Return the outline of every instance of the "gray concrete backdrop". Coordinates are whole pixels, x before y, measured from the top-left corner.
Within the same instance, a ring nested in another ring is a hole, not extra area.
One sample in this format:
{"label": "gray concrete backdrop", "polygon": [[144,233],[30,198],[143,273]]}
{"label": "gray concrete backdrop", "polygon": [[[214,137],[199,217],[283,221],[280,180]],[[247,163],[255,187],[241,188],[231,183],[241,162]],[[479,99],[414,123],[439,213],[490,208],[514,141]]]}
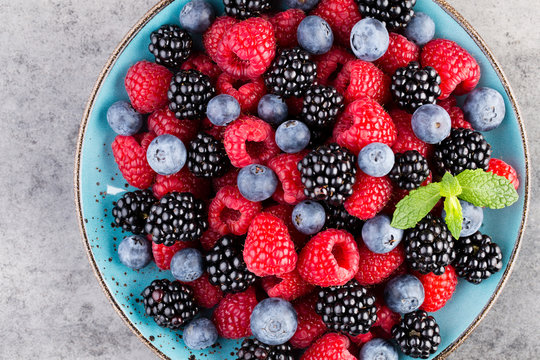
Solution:
{"label": "gray concrete backdrop", "polygon": [[[79,237],[72,195],[72,168],[77,133],[84,106],[96,79],[110,53],[126,32],[157,1],[153,0],[0,0],[0,151],[0,349],[0,359],[152,359],[153,355],[122,322],[104,296],[90,268]],[[539,200],[533,191],[528,229],[518,263],[505,290],[492,310],[476,331],[450,358],[454,360],[489,359],[537,359],[540,352],[540,273],[539,269],[540,211],[536,205]],[[538,111],[540,96],[538,92],[540,47],[538,0],[449,0],[471,22],[485,39],[502,64],[520,101],[529,136],[532,164],[540,153]],[[537,189],[539,173],[533,171],[532,189]]]}

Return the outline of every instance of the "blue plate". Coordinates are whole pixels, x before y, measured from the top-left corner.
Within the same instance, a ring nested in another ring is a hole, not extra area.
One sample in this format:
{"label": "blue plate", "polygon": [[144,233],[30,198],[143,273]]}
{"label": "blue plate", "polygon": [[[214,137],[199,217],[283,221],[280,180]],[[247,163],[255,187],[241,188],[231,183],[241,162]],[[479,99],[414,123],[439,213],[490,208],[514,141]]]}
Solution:
{"label": "blue plate", "polygon": [[[106,121],[106,111],[111,104],[119,100],[127,100],[123,79],[129,67],[141,59],[153,60],[147,49],[150,33],[164,23],[178,23],[178,14],[187,0],[164,0],[155,6],[127,35],[108,61],[93,91],[82,121],[78,143],[75,172],[75,187],[77,207],[83,241],[95,273],[111,303],[131,329],[162,358],[181,359],[232,359],[238,341],[221,340],[217,346],[205,351],[192,351],[184,347],[180,331],[170,331],[159,327],[150,319],[144,316],[143,306],[138,300],[139,293],[155,278],[172,278],[169,272],[162,272],[154,264],[140,271],[130,270],[121,264],[117,255],[117,247],[124,234],[120,231],[111,227],[113,201],[117,200],[125,191],[132,190],[122,177],[112,156],[111,146],[114,136]],[[470,25],[444,1],[419,0],[415,9],[429,14],[437,24],[437,36],[453,40],[469,51],[478,61],[482,69],[482,77],[480,85],[495,88],[504,95],[508,112],[502,126],[484,135],[493,146],[494,157],[503,159],[516,169],[520,178],[519,201],[509,208],[496,211],[487,210],[484,224],[481,231],[489,235],[502,247],[504,265],[502,270],[477,287],[461,280],[455,295],[445,307],[434,315],[441,328],[442,344],[433,358],[442,359],[456,348],[478,324],[492,305],[507,279],[516,257],[526,218],[529,183],[528,156],[524,129],[517,105],[508,83],[499,66],[482,40]],[[214,4],[222,10],[222,1],[214,0]]]}

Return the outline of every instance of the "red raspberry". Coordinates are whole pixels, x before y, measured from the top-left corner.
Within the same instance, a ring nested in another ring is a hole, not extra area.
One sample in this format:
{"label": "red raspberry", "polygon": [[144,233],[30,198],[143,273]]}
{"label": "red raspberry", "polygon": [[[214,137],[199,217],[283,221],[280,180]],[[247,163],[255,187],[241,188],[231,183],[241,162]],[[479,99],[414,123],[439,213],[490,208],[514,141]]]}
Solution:
{"label": "red raspberry", "polygon": [[420,308],[428,312],[435,312],[442,308],[450,300],[454,293],[458,282],[457,276],[454,269],[450,264],[445,269],[445,273],[439,276],[432,273],[424,275],[418,273],[414,273],[422,283],[424,288],[425,296],[424,302]]}
{"label": "red raspberry", "polygon": [[210,203],[208,211],[208,220],[211,229],[223,236],[231,233],[237,235],[242,235],[246,233],[253,219],[261,210],[261,204],[249,201],[243,197],[236,186],[225,186],[217,192],[216,196]]}
{"label": "red raspberry", "polygon": [[370,331],[366,332],[368,333],[360,334],[354,337],[350,335],[348,335],[349,339],[355,344],[357,345],[361,345],[370,341],[374,338],[374,336],[370,329]]}
{"label": "red raspberry", "polygon": [[405,253],[402,246],[398,246],[390,252],[383,254],[378,254],[369,250],[363,241],[359,241],[358,247],[360,256],[359,269],[354,278],[362,285],[375,285],[380,283],[387,279],[405,260]]}
{"label": "red raspberry", "polygon": [[222,72],[221,70],[213,60],[209,56],[204,53],[197,52],[191,55],[179,68],[183,70],[188,70],[193,69],[198,71],[205,75],[209,76],[212,81],[215,81]]}
{"label": "red raspberry", "polygon": [[217,241],[221,238],[221,234],[218,233],[210,229],[207,229],[202,235],[199,241],[200,241],[202,248],[206,251],[212,250]]}
{"label": "red raspberry", "polygon": [[248,270],[259,276],[264,276],[285,274],[294,271],[297,261],[297,255],[295,251],[294,246],[285,223],[280,219],[268,213],[259,213],[253,220],[249,228],[244,248],[243,256]]}
{"label": "red raspberry", "polygon": [[184,283],[193,290],[195,300],[197,304],[205,308],[212,308],[218,304],[223,298],[223,294],[219,287],[211,284],[208,279],[208,274],[204,273],[201,277],[194,281],[188,283]]}
{"label": "red raspberry", "polygon": [[276,197],[281,198],[288,204],[296,204],[307,198],[305,197],[304,191],[304,187],[301,180],[301,175],[297,165],[304,157],[308,153],[306,151],[294,154],[281,154],[275,157],[268,162],[268,167],[274,171],[280,182],[273,199],[277,200]]}
{"label": "red raspberry", "polygon": [[270,125],[262,120],[253,116],[243,116],[227,126],[224,135],[224,146],[227,153],[233,166],[242,167],[256,163],[263,164],[280,152],[274,138],[274,131]]}
{"label": "red raspberry", "polygon": [[451,96],[444,100],[439,100],[438,105],[442,107],[447,111],[451,118],[451,124],[452,128],[461,128],[472,129],[472,125],[465,120],[465,116],[461,108],[460,109],[457,105],[456,97]]}
{"label": "red raspberry", "polygon": [[303,98],[295,97],[294,96],[289,98],[285,99],[285,101],[288,107],[288,112],[289,116],[295,116],[299,115],[302,111],[303,105]]}
{"label": "red raspberry", "polygon": [[166,175],[156,175],[156,180],[152,188],[155,197],[160,199],[165,195],[171,192],[189,192],[199,199],[204,199],[208,197],[210,188],[208,180],[195,177],[185,166],[182,170],[175,174],[164,176]]}
{"label": "red raspberry", "polygon": [[263,209],[263,211],[272,215],[280,219],[284,222],[288,229],[290,235],[297,249],[301,248],[306,244],[307,236],[299,232],[293,224],[292,220],[292,216],[293,206],[282,204],[278,205],[274,205],[267,208]]}
{"label": "red raspberry", "polygon": [[289,341],[291,345],[297,348],[306,348],[311,345],[314,341],[326,332],[327,328],[322,319],[315,311],[315,306],[317,298],[311,295],[310,297],[301,299],[295,302],[293,305],[297,313],[297,318],[298,322],[297,329],[293,337]]}
{"label": "red raspberry", "polygon": [[243,112],[256,112],[256,111],[260,98],[266,94],[266,88],[262,76],[254,80],[243,81],[234,79],[233,77],[225,73],[223,73],[218,77],[216,87],[219,94],[227,94],[236,98],[240,104],[241,108]]}
{"label": "red raspberry", "polygon": [[151,186],[156,174],[147,162],[146,153],[147,149],[151,142],[156,136],[151,133],[146,133],[133,136],[117,136],[112,144],[113,155],[120,171],[127,182],[133,186],[141,189],[145,189]]}
{"label": "red raspberry", "polygon": [[519,187],[519,179],[518,175],[516,171],[513,167],[502,160],[494,158],[492,158],[489,163],[488,172],[507,178],[515,188],[517,190]]}
{"label": "red raspberry", "polygon": [[[192,248],[195,244],[192,242],[185,242],[177,242],[173,245],[169,247],[162,244],[157,244],[152,242],[152,250],[154,259],[158,268],[162,270],[169,270],[171,261],[174,254],[179,251],[186,248]],[[148,237],[151,238],[150,234]]]}
{"label": "red raspberry", "polygon": [[367,97],[363,97],[348,105],[345,110],[339,118],[334,128],[333,137],[338,144],[347,148],[355,154],[358,154],[363,147],[373,142],[380,142],[392,147],[397,137],[395,126],[392,119],[378,103]]}
{"label": "red raspberry", "polygon": [[255,79],[264,74],[267,69],[271,64],[276,52],[276,42],[272,25],[271,23],[261,18],[250,18],[229,28],[218,45],[216,54],[213,58],[221,69],[234,77],[238,79]]}
{"label": "red raspberry", "polygon": [[401,318],[400,314],[393,312],[387,307],[385,305],[377,304],[377,320],[372,328],[372,332],[376,334],[377,336],[382,338],[389,339],[392,337],[391,332],[393,326],[400,322]]}
{"label": "red raspberry", "polygon": [[311,15],[315,15],[320,17],[327,21],[333,32],[335,40],[343,45],[349,47],[351,30],[358,21],[362,18],[355,0],[321,0],[316,8],[312,11]]}
{"label": "red raspberry", "polygon": [[382,104],[386,103],[390,98],[390,89],[391,81],[390,77],[381,70],[371,63],[360,60],[353,60],[348,62],[337,76],[334,85],[337,90],[344,95],[346,103],[350,103],[362,97],[367,96]]}
{"label": "red raspberry", "polygon": [[333,46],[330,51],[322,55],[316,57],[315,60],[317,67],[317,82],[322,85],[333,85],[336,78],[346,64],[355,59],[354,55],[343,48],[338,46]]}
{"label": "red raspberry", "polygon": [[219,44],[222,40],[224,36],[234,25],[239,21],[231,17],[225,16],[221,17],[217,18],[207,31],[203,34],[203,43],[207,53],[211,59],[216,60],[217,50]]}
{"label": "red raspberry", "polygon": [[350,214],[363,220],[367,220],[372,218],[384,208],[390,199],[392,192],[392,182],[386,177],[373,177],[365,174],[361,171],[358,171],[356,181],[353,187],[353,193],[345,202],[344,206],[347,211]]}
{"label": "red raspberry", "polygon": [[205,117],[202,121],[201,126],[202,127],[201,131],[206,133],[212,136],[216,139],[219,140],[223,140],[224,132],[225,134],[226,127],[222,126],[217,126],[211,123],[209,119]]}
{"label": "red raspberry", "polygon": [[238,339],[244,337],[251,336],[250,321],[250,316],[258,302],[256,296],[255,290],[253,287],[244,292],[233,294],[228,294],[219,304],[216,308],[213,315],[213,321],[216,326],[219,335],[224,338],[231,339]]}
{"label": "red raspberry", "polygon": [[306,17],[305,13],[299,9],[291,9],[278,13],[269,19],[270,22],[273,26],[274,32],[276,36],[276,41],[278,47],[285,48],[290,48],[298,45],[297,36],[297,29],[302,20]]}
{"label": "red raspberry", "polygon": [[350,345],[350,341],[347,336],[335,333],[328,333],[316,341],[302,356],[300,360],[357,360],[357,358],[350,353],[348,349]]}
{"label": "red raspberry", "polygon": [[352,235],[343,230],[330,229],[319,233],[312,238],[301,251],[298,262],[298,270],[303,279],[312,284],[325,287],[332,286],[339,286],[343,285],[353,278],[358,271],[359,263],[359,255],[357,245]]}
{"label": "red raspberry", "polygon": [[168,104],[168,99],[167,94],[172,77],[172,73],[165,67],[148,61],[139,61],[128,70],[125,80],[125,87],[133,108],[137,111],[144,114],[153,112],[162,108]]}
{"label": "red raspberry", "polygon": [[418,46],[403,36],[392,32],[389,35],[390,40],[387,52],[379,59],[374,63],[386,73],[391,76],[399,68],[407,66],[410,62],[419,60],[420,50]]}
{"label": "red raspberry", "polygon": [[294,300],[310,293],[314,288],[313,286],[305,282],[300,276],[297,270],[293,270],[292,272],[276,276],[266,277],[262,279],[262,285],[269,297],[279,297],[285,300],[290,301]]}
{"label": "red raspberry", "polygon": [[234,167],[230,170],[224,175],[218,178],[213,178],[212,181],[214,191],[217,192],[222,188],[226,186],[236,186],[237,184],[237,177],[240,170],[239,168]]}
{"label": "red raspberry", "polygon": [[474,58],[465,50],[453,41],[445,39],[435,39],[426,44],[423,49],[421,55],[421,60],[422,66],[431,66],[437,71],[441,78],[441,94],[439,99],[446,99],[453,92],[457,95],[463,95],[474,89],[480,80],[481,74],[480,67]]}
{"label": "red raspberry", "polygon": [[170,134],[177,137],[187,145],[190,141],[194,139],[198,132],[199,124],[198,120],[178,120],[174,114],[170,111],[168,107],[156,111],[151,114],[148,119],[148,128],[158,136],[165,134]]}
{"label": "red raspberry", "polygon": [[391,110],[389,114],[393,120],[397,131],[397,137],[391,149],[396,153],[403,153],[409,150],[417,150],[422,156],[427,157],[429,152],[431,151],[432,146],[424,142],[417,138],[412,129],[411,122],[412,114],[400,109]]}

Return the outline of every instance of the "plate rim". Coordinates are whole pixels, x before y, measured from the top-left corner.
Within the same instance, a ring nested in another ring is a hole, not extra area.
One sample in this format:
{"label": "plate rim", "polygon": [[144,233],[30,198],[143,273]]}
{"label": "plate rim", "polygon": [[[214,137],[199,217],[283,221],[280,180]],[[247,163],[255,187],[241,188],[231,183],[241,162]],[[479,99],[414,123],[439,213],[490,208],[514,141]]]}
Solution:
{"label": "plate rim", "polygon": [[[74,190],[76,210],[81,238],[94,274],[107,298],[119,316],[133,333],[161,359],[172,360],[150,341],[143,336],[134,323],[129,320],[108,288],[96,262],[89,242],[82,213],[82,207],[80,183],[81,157],[84,137],[87,127],[89,118],[102,85],[121,54],[131,41],[146,24],[163,9],[176,0],[161,0],[148,11],[129,31],[123,38],[111,54],[101,72],[93,88],[89,99],[86,104],[78,134],[74,167]],[[506,269],[489,301],[479,314],[461,335],[441,352],[434,360],[444,360],[461,345],[477,327],[491,309],[503,290],[512,272],[521,247],[528,216],[530,195],[530,174],[528,142],[521,111],[511,86],[501,66],[483,39],[470,23],[453,7],[445,0],[430,0],[439,6],[459,24],[469,35],[488,59],[496,72],[507,94],[514,110],[522,139],[525,159],[524,190],[524,207],[519,232]]]}

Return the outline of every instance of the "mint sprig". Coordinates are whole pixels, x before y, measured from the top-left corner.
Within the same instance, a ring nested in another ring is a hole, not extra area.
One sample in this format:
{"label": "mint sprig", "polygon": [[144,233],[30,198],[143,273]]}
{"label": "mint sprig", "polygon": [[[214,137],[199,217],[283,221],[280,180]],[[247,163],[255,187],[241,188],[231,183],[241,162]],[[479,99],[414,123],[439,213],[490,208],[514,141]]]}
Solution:
{"label": "mint sprig", "polygon": [[445,219],[447,226],[454,238],[459,238],[462,229],[463,217],[462,208],[460,202],[456,196],[450,196],[445,198],[444,205],[444,209],[446,213]]}
{"label": "mint sprig", "polygon": [[458,181],[462,189],[460,198],[477,206],[486,207],[494,209],[500,209],[515,203],[518,199],[518,194],[514,187],[509,180],[504,177],[500,176],[477,169],[478,170],[466,170],[455,177]]}
{"label": "mint sprig", "polygon": [[413,227],[428,214],[441,198],[441,187],[439,183],[432,183],[430,184],[419,188],[411,192],[397,204],[392,221],[391,226],[400,229],[407,229]]}

